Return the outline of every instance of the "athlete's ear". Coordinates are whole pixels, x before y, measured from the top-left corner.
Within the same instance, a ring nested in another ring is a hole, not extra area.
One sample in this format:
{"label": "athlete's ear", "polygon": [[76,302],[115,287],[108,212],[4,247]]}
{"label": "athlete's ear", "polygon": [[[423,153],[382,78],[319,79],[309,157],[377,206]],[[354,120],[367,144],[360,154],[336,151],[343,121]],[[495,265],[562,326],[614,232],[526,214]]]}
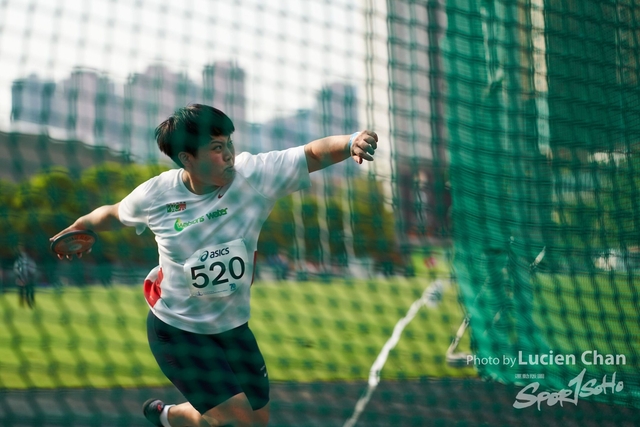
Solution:
{"label": "athlete's ear", "polygon": [[190,154],[186,152],[180,152],[178,155],[178,157],[181,163],[185,166],[189,165],[190,167],[193,156]]}

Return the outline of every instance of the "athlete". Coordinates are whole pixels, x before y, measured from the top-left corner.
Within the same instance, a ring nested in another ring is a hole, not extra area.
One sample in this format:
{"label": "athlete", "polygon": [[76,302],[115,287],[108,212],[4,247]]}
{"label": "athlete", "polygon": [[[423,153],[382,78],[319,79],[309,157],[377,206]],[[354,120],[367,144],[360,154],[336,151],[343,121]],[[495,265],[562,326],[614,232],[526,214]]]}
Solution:
{"label": "athlete", "polygon": [[243,153],[236,156],[232,138],[234,124],[224,113],[210,106],[194,104],[178,110],[156,128],[155,135],[159,149],[181,167],[163,173],[143,183],[117,204],[103,206],[80,218],[53,238],[73,230],[109,230],[120,225],[135,227],[138,235],[147,227],[155,234],[159,255],[159,265],[150,272],[144,283],[144,294],[150,309],[147,320],[147,331],[150,348],[164,374],[186,398],[187,403],[168,405],[157,399],[150,399],[142,406],[145,417],[157,427],[210,426],[266,426],[269,418],[269,384],[266,366],[253,334],[248,326],[250,292],[255,266],[257,243],[261,228],[278,198],[310,186],[310,173],[352,157],[359,164],[373,160],[378,138],[375,133],[367,130],[348,135],[326,137],[295,148],[254,155]]}

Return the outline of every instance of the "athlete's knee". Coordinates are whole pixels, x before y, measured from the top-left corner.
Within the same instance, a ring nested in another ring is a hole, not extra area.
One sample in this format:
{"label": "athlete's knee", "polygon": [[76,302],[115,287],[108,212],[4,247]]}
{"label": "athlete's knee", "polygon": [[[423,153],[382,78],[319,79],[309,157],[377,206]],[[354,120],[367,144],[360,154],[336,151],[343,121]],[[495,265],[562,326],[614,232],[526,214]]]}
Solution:
{"label": "athlete's knee", "polygon": [[203,418],[213,426],[236,427],[266,427],[268,422],[269,414],[268,405],[262,410],[255,411],[254,412],[244,392],[234,396],[203,414]]}
{"label": "athlete's knee", "polygon": [[211,427],[266,427],[266,424],[256,424],[251,420],[242,419],[245,417],[237,418],[233,417],[224,421],[225,422],[204,415],[203,419],[207,421]]}
{"label": "athlete's knee", "polygon": [[253,411],[253,422],[256,427],[266,427],[268,424],[270,416],[270,403],[268,402],[264,407]]}

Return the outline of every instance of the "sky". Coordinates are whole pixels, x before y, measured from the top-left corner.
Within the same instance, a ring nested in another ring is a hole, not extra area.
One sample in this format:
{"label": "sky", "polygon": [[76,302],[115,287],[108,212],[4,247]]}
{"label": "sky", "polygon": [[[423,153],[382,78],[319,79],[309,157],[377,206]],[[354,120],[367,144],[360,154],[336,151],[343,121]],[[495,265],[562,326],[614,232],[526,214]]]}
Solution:
{"label": "sky", "polygon": [[199,84],[203,66],[217,60],[234,60],[247,72],[248,120],[261,122],[275,115],[310,107],[315,93],[323,84],[338,81],[362,84],[365,79],[365,64],[364,19],[359,0],[184,0],[178,1],[156,0],[0,0],[0,125],[5,124],[11,109],[10,86],[14,79],[35,73],[42,77],[55,80],[62,80],[77,66],[92,68],[107,74],[118,83],[123,83],[129,74],[144,71],[151,63],[162,63],[174,71],[185,72]]}
{"label": "sky", "polygon": [[107,75],[121,88],[130,74],[144,72],[149,65],[161,63],[174,72],[183,72],[200,85],[203,66],[216,61],[234,61],[246,72],[247,121],[260,124],[272,118],[287,116],[301,109],[313,107],[317,93],[324,84],[339,82],[356,85],[360,127],[375,130],[382,141],[376,154],[379,160],[366,167],[379,175],[390,176],[390,142],[388,107],[386,0],[53,0],[0,0],[0,130],[11,130],[11,84],[15,79],[37,74],[40,78],[57,81],[67,78],[75,67],[91,68]]}

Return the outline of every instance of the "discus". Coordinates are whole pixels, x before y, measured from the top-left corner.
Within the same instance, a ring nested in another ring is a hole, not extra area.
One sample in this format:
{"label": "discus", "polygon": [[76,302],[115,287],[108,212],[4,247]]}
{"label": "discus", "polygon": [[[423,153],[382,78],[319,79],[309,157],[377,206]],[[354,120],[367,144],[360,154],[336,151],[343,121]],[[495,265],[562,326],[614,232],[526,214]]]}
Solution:
{"label": "discus", "polygon": [[78,230],[66,233],[58,237],[52,241],[50,247],[52,251],[59,255],[72,255],[84,252],[90,249],[95,243],[97,239],[97,235],[91,230]]}

